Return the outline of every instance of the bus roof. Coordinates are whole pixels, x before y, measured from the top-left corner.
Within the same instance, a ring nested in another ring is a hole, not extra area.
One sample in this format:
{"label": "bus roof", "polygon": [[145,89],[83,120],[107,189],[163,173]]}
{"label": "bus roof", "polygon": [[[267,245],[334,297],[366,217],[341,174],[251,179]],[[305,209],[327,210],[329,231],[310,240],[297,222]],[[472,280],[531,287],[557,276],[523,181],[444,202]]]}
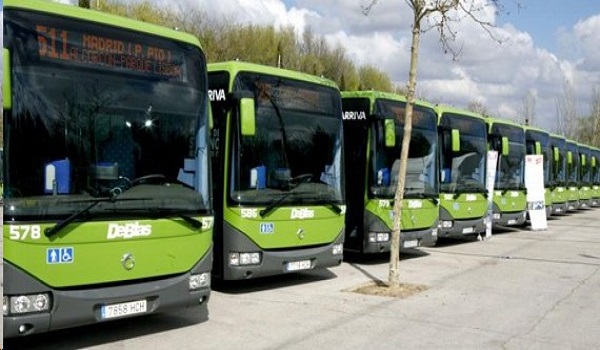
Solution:
{"label": "bus roof", "polygon": [[80,19],[85,21],[108,25],[125,29],[137,32],[144,33],[179,41],[195,46],[201,47],[200,41],[194,35],[165,27],[153,24],[135,20],[95,10],[87,9],[72,5],[67,5],[44,0],[4,0],[3,9],[20,9],[76,19]]}
{"label": "bus roof", "polygon": [[[359,91],[341,91],[342,98],[367,98],[373,103],[377,99],[385,99],[403,102],[407,102],[406,96],[399,94],[393,93],[374,90],[361,90]],[[433,109],[436,106],[424,100],[416,100],[414,104],[421,106],[428,107]]]}
{"label": "bus roof", "polygon": [[332,87],[338,89],[337,84],[332,80],[325,78],[302,72],[258,64],[241,61],[226,61],[222,62],[208,63],[208,72],[219,71],[227,71],[232,73],[232,77],[236,75],[240,72],[255,72],[274,76],[278,76],[301,81],[305,81],[320,85]]}
{"label": "bus roof", "polygon": [[480,119],[485,122],[485,118],[480,114],[472,111],[447,105],[438,105],[440,104],[434,106],[439,118],[441,118],[443,114],[448,113],[466,116],[475,118]]}
{"label": "bus roof", "polygon": [[553,134],[544,129],[535,126],[527,125],[522,126],[524,127],[526,131],[536,131],[544,133],[549,135],[550,136]]}
{"label": "bus roof", "polygon": [[502,118],[486,117],[485,118],[486,122],[490,127],[490,128],[495,124],[500,124],[512,126],[521,129],[525,130],[525,127],[522,125],[510,120]]}

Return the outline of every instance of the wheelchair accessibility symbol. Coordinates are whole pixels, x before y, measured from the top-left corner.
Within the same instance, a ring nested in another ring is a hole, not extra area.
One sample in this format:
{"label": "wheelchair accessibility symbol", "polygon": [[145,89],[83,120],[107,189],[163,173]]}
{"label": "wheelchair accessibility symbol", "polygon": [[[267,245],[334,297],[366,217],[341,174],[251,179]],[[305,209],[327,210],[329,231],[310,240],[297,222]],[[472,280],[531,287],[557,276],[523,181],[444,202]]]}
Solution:
{"label": "wheelchair accessibility symbol", "polygon": [[66,247],[62,248],[47,248],[46,260],[47,264],[65,264],[72,263],[74,259],[74,251],[73,247]]}

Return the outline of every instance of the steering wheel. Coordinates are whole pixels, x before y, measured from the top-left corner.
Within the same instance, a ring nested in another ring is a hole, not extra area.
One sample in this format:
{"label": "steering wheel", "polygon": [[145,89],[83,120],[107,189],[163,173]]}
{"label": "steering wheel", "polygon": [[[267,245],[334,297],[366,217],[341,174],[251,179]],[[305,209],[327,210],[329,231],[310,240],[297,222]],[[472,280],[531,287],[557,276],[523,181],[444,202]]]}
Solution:
{"label": "steering wheel", "polygon": [[292,178],[290,182],[295,183],[299,183],[297,184],[309,182],[312,179],[313,175],[309,173],[304,173],[306,174],[301,174],[293,178]]}
{"label": "steering wheel", "polygon": [[143,176],[136,178],[131,181],[131,185],[136,186],[142,184],[150,184],[161,185],[166,183],[167,179],[165,175],[161,174],[150,174],[148,175]]}

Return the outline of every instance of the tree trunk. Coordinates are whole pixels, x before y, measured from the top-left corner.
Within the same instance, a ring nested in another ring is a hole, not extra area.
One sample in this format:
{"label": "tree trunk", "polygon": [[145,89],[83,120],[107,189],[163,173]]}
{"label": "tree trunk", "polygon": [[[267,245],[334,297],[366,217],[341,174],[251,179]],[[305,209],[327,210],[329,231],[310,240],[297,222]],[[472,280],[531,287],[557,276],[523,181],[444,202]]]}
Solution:
{"label": "tree trunk", "polygon": [[402,204],[403,199],[407,164],[412,128],[413,107],[415,102],[415,95],[417,79],[418,56],[420,39],[420,22],[416,13],[412,34],[412,38],[409,77],[406,96],[407,102],[404,118],[404,135],[401,150],[398,183],[395,196],[393,210],[393,226],[390,251],[390,262],[388,283],[390,287],[398,287],[400,284],[399,267],[401,236],[401,226]]}

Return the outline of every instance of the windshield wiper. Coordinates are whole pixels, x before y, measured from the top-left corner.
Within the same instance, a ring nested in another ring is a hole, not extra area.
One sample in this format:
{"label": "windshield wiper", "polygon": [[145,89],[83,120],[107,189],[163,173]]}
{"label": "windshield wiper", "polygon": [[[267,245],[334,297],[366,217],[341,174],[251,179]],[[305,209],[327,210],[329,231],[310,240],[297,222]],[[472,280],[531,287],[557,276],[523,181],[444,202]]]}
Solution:
{"label": "windshield wiper", "polygon": [[[100,203],[105,202],[129,201],[140,200],[148,200],[152,198],[120,198],[116,195],[109,198],[102,198],[91,200],[91,203],[86,207],[74,213],[68,217],[60,221],[51,227],[47,227],[44,231],[45,236],[49,238],[60,232],[64,228],[69,224],[88,212]],[[87,202],[88,200],[82,201]]]}
{"label": "windshield wiper", "polygon": [[147,209],[139,209],[142,210],[147,211],[152,214],[165,216],[168,214],[174,214],[192,226],[192,228],[197,229],[202,228],[202,222],[198,220],[187,214],[182,213],[177,209]]}
{"label": "windshield wiper", "polygon": [[488,195],[488,191],[484,188],[479,186],[468,186],[466,187],[460,187],[462,188],[456,190],[454,194],[455,199],[462,194],[473,193],[478,193],[483,194],[487,199]]}
{"label": "windshield wiper", "polygon": [[331,196],[330,198],[324,198],[318,197],[306,198],[306,200],[315,201],[309,203],[313,204],[322,205],[326,207],[336,214],[340,214],[342,212],[342,208],[337,204],[330,201],[331,200],[337,200],[336,198]]}
{"label": "windshield wiper", "polygon": [[53,226],[45,228],[44,232],[45,236],[49,238],[60,232],[62,229],[72,222],[86,213],[100,203],[110,201],[114,201],[114,198],[103,198],[94,200],[86,207],[74,213],[68,217],[60,221]]}
{"label": "windshield wiper", "polygon": [[421,192],[417,193],[411,193],[405,194],[403,198],[408,199],[428,199],[435,203],[437,205],[439,201],[439,194],[435,193],[430,193]]}
{"label": "windshield wiper", "polygon": [[292,190],[296,188],[301,184],[312,181],[312,175],[308,174],[303,174],[296,177],[289,179],[286,188],[289,192],[284,193],[281,197],[277,199],[272,202],[264,209],[259,212],[262,218],[267,215],[284,201],[288,198],[293,194],[297,194],[299,193]]}

